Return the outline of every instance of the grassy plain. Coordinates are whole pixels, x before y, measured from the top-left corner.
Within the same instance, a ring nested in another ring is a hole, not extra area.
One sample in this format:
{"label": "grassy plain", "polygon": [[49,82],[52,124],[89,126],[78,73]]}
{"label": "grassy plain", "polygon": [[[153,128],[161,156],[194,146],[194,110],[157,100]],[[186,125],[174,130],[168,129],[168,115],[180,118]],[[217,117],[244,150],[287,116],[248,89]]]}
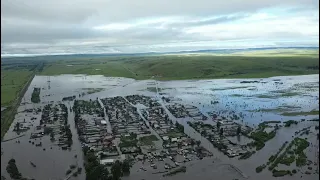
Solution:
{"label": "grassy plain", "polygon": [[241,56],[227,55],[223,56],[207,55],[164,55],[160,56],[154,56],[108,57],[86,58],[70,58],[64,61],[59,61],[47,63],[40,75],[80,74],[113,76],[116,77],[127,77],[137,79],[149,79],[154,76],[155,79],[164,80],[199,79],[230,78],[261,78],[285,75],[294,75],[315,74],[319,73],[319,59],[316,55],[312,56],[308,55],[280,56],[272,56],[268,57],[260,56]]}
{"label": "grassy plain", "polygon": [[17,99],[19,93],[23,87],[25,85],[32,74],[32,72],[27,70],[9,70],[5,71],[1,71],[1,107],[10,105],[13,101]]}

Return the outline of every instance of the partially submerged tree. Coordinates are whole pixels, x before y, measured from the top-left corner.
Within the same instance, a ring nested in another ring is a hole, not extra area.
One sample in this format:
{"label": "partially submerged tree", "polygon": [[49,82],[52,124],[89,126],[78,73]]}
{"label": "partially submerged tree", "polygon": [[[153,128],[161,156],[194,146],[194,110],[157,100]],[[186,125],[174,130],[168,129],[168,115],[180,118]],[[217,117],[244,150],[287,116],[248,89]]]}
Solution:
{"label": "partially submerged tree", "polygon": [[221,122],[219,120],[216,125],[217,125],[217,129],[220,129],[221,125]]}
{"label": "partially submerged tree", "polygon": [[196,141],[197,146],[199,147],[201,143],[201,141]]}
{"label": "partially submerged tree", "polygon": [[115,180],[119,180],[122,176],[123,174],[122,169],[121,162],[117,160],[112,166],[111,169],[112,175],[112,179]]}
{"label": "partially submerged tree", "polygon": [[130,170],[131,166],[129,160],[124,160],[122,164],[122,170],[123,174],[130,174]]}
{"label": "partially submerged tree", "polygon": [[239,136],[241,132],[241,128],[240,124],[237,128],[237,135]]}
{"label": "partially submerged tree", "polygon": [[220,133],[219,131],[220,136],[222,136],[224,131],[223,128],[220,128]]}

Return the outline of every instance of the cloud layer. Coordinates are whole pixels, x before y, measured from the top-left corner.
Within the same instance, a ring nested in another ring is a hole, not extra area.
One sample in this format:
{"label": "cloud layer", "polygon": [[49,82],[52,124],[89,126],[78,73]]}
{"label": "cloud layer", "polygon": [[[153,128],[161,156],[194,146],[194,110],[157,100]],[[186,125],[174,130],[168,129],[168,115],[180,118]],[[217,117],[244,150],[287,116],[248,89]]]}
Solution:
{"label": "cloud layer", "polygon": [[258,0],[230,0],[224,1],[202,0],[193,1],[179,0],[137,0],[133,1],[121,0],[92,0],[88,1],[80,0],[32,0],[28,1],[22,0],[1,0],[1,55],[16,54],[42,54],[77,53],[113,53],[118,52],[125,53],[146,52],[155,51],[160,52],[223,48],[239,48],[269,46],[319,46],[319,0]]}

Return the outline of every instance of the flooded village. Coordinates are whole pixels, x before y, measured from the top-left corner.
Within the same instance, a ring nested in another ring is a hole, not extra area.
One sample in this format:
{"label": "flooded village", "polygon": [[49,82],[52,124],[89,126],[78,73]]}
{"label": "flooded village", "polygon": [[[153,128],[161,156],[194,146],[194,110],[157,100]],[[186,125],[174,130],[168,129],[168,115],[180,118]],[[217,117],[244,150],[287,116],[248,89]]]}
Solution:
{"label": "flooded village", "polygon": [[[166,179],[201,179],[205,180],[220,179],[232,180],[239,179],[294,179],[314,179],[318,178],[319,120],[319,79],[319,75],[292,76],[257,79],[251,81],[243,79],[184,81],[162,81],[148,80],[138,81],[133,79],[78,75],[51,76],[50,80],[45,76],[35,76],[23,98],[14,121],[2,142],[1,157],[1,179],[80,179],[107,179],[113,176],[118,178],[131,180]],[[108,174],[100,173],[105,170]]]}

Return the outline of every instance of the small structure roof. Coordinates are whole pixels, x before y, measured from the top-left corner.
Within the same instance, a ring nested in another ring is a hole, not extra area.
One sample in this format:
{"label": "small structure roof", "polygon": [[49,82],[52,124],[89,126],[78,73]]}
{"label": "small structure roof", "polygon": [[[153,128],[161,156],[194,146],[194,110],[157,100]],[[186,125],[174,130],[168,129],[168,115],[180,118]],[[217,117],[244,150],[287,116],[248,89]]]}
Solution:
{"label": "small structure roof", "polygon": [[106,125],[108,123],[104,120],[100,120],[102,121],[100,122],[102,125]]}
{"label": "small structure roof", "polygon": [[102,159],[104,160],[100,160],[100,164],[104,164],[102,165],[107,164],[111,164],[115,162],[115,159]]}

